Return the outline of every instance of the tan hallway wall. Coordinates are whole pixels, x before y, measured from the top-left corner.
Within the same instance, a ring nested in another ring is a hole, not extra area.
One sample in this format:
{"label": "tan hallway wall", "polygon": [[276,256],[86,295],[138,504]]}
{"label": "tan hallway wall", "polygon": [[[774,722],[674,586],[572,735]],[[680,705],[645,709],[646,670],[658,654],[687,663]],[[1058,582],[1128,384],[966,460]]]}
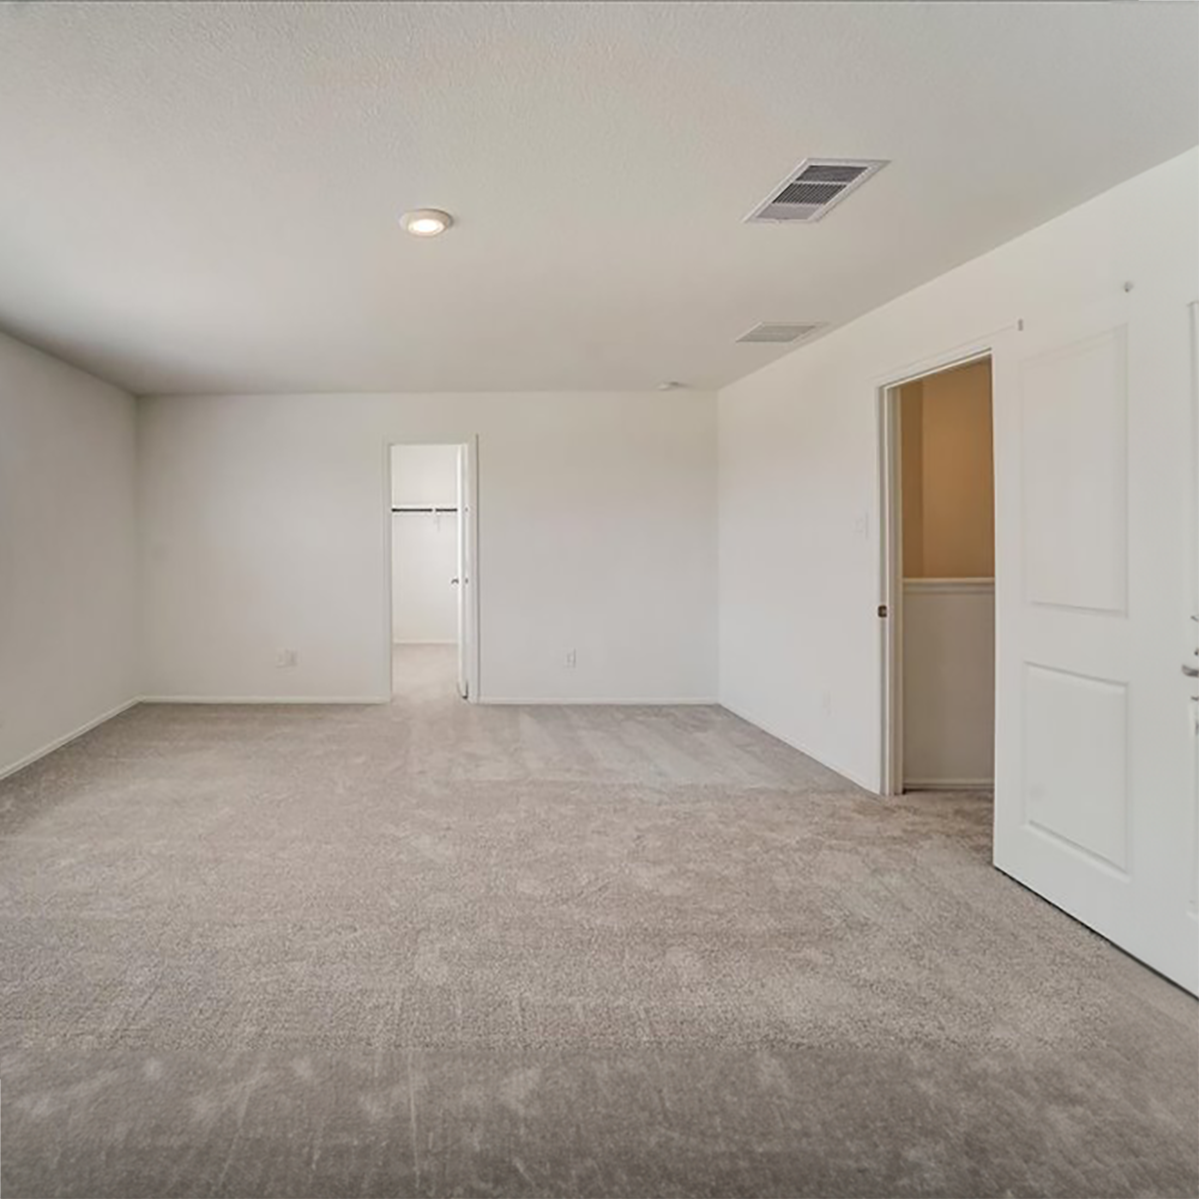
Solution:
{"label": "tan hallway wall", "polygon": [[901,388],[901,457],[904,577],[909,578],[990,578],[994,573],[991,365],[986,359],[915,381]]}

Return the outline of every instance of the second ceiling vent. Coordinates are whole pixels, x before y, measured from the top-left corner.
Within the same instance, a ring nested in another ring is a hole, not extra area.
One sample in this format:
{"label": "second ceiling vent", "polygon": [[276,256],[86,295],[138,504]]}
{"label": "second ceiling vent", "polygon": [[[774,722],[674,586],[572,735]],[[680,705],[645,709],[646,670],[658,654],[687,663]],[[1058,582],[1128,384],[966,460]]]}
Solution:
{"label": "second ceiling vent", "polygon": [[804,160],[772,194],[745,219],[749,222],[777,222],[786,221],[815,222],[887,164],[886,160],[809,159]]}
{"label": "second ceiling vent", "polygon": [[807,337],[823,327],[823,323],[795,323],[763,322],[753,327],[735,340],[740,343],[791,343]]}

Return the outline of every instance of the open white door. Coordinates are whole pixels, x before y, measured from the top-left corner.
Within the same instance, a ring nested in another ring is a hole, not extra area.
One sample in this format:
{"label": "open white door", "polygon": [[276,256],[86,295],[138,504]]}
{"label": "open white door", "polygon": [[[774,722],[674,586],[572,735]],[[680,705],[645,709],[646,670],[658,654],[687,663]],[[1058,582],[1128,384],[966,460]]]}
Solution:
{"label": "open white door", "polygon": [[1186,547],[1193,509],[1189,297],[1143,294],[1136,288],[1094,308],[1056,321],[1032,321],[995,348],[997,684],[995,865],[1193,993],[1197,988],[1195,741],[1189,711],[1191,682],[1180,669],[1194,649],[1195,581]]}
{"label": "open white door", "polygon": [[458,446],[457,461],[457,553],[456,568],[457,594],[457,687],[459,695],[464,699],[469,698],[468,654],[469,650],[469,603],[468,590],[472,582],[468,574],[469,558],[468,524],[470,519],[469,476],[468,447]]}

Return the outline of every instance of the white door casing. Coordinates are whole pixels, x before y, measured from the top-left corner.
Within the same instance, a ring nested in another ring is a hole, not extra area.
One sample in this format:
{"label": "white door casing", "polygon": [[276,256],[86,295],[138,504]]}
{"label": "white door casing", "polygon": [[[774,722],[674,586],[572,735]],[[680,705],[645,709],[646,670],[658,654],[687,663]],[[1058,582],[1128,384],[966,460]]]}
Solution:
{"label": "white door casing", "polygon": [[480,576],[478,482],[478,436],[473,436],[459,446],[457,474],[458,518],[458,578],[462,581],[458,589],[458,692],[464,698],[478,703],[480,697],[481,645]]}
{"label": "white door casing", "polygon": [[1023,330],[999,340],[993,358],[995,397],[997,671],[995,865],[1193,993],[1197,990],[1194,743],[1187,717],[1190,692],[1180,664],[1190,651],[1195,585],[1185,553],[1191,485],[1189,296],[1141,293],[1136,286],[1070,315],[1028,320]]}
{"label": "white door casing", "polygon": [[469,630],[468,621],[468,588],[470,584],[468,573],[468,532],[467,527],[469,514],[468,493],[468,469],[467,446],[458,446],[456,461],[457,535],[456,581],[457,617],[457,689],[460,697],[467,700],[470,691],[467,664],[467,655]]}
{"label": "white door casing", "polygon": [[1190,727],[1193,738],[1191,765],[1192,826],[1189,837],[1192,849],[1191,888],[1189,902],[1191,916],[1196,922],[1200,900],[1200,679],[1188,673],[1200,667],[1200,302],[1194,301],[1189,305],[1191,362],[1190,394],[1187,399],[1189,425],[1190,463],[1188,518],[1182,552],[1188,565],[1188,593],[1186,597],[1190,627],[1185,643],[1181,672],[1189,682]]}

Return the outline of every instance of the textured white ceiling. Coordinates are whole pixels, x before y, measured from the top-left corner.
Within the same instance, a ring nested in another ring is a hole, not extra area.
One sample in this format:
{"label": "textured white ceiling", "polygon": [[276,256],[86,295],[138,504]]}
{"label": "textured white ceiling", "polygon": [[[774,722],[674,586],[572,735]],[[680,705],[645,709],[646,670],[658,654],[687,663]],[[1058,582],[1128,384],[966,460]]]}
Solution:
{"label": "textured white ceiling", "polygon": [[[788,348],[733,343],[758,320],[841,323],[1196,143],[1197,13],[1195,4],[684,4],[88,4],[25,2],[0,7],[0,326],[136,391],[641,389],[672,378],[709,388],[749,373]],[[742,218],[806,155],[893,159],[892,165],[815,226],[743,225]],[[416,206],[446,207],[458,222],[442,239],[420,241],[399,231],[396,214]]]}

